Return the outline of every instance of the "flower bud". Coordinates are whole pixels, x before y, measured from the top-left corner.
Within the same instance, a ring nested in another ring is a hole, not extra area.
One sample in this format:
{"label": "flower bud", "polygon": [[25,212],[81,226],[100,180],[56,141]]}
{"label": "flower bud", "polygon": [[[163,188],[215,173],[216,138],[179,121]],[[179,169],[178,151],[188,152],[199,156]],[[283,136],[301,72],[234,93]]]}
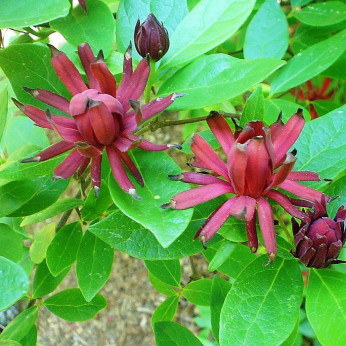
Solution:
{"label": "flower bud", "polygon": [[155,61],[159,60],[165,55],[169,48],[169,38],[168,33],[162,23],[161,25],[153,13],[148,15],[148,17],[141,25],[138,19],[135,29],[134,36],[134,40],[137,51],[144,59],[149,53],[150,58]]}
{"label": "flower bud", "polygon": [[330,219],[327,214],[325,200],[320,203],[316,202],[313,212],[309,212],[309,220],[299,226],[294,220],[293,222],[293,227],[296,250],[294,256],[298,258],[308,267],[313,267],[318,269],[327,267],[331,264],[342,263],[343,261],[336,260],[346,240],[344,226],[344,221],[346,217],[346,211],[344,207],[340,207],[334,219]]}

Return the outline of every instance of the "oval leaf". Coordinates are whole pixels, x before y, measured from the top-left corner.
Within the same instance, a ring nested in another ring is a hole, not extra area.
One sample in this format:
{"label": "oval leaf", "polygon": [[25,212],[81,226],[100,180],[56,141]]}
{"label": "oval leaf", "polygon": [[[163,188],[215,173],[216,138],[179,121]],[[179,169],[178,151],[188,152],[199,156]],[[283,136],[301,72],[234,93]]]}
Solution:
{"label": "oval leaf", "polygon": [[202,279],[194,281],[193,281],[186,285],[183,290],[183,294],[186,299],[192,303],[196,305],[208,306],[210,305],[210,301],[211,291],[213,281],[209,279]]}
{"label": "oval leaf", "polygon": [[19,234],[6,224],[0,224],[0,256],[4,257],[14,262],[18,262],[22,259],[23,253],[23,246],[21,238]]}
{"label": "oval leaf", "polygon": [[181,268],[179,260],[155,261],[150,261],[146,260],[145,263],[150,273],[163,282],[171,286],[180,287],[181,273]]}
{"label": "oval leaf", "polygon": [[167,321],[171,321],[174,317],[175,313],[176,313],[179,301],[179,296],[172,296],[174,297],[170,297],[167,299],[160,305],[156,308],[152,316],[152,326],[153,326],[158,322]]}

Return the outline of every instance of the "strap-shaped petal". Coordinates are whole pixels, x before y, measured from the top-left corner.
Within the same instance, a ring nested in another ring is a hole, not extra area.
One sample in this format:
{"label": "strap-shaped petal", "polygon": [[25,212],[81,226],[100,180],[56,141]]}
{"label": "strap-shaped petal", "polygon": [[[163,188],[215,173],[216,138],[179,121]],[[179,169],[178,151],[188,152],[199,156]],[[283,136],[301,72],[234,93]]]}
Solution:
{"label": "strap-shaped petal", "polygon": [[128,168],[133,175],[140,184],[142,186],[144,186],[144,182],[141,174],[133,162],[129,155],[125,152],[119,152],[120,157],[123,162]]}
{"label": "strap-shaped petal", "polygon": [[123,69],[123,73],[121,81],[119,87],[117,91],[117,97],[122,104],[125,102],[124,95],[125,92],[129,84],[132,74],[133,74],[132,57],[131,58],[132,47],[131,42],[130,44],[126,51],[124,55]]}
{"label": "strap-shaped petal", "polygon": [[295,172],[290,172],[287,178],[287,179],[297,181],[320,181],[322,180],[317,173],[308,171],[297,171]]}
{"label": "strap-shaped petal", "polygon": [[206,185],[219,183],[223,183],[226,182],[210,174],[205,173],[185,172],[177,175],[169,175],[170,180],[181,181],[186,183],[190,183],[198,185]]}
{"label": "strap-shaped petal", "polygon": [[321,201],[322,197],[326,195],[316,190],[297,183],[293,181],[287,179],[282,183],[281,184],[277,186],[299,197],[313,202],[316,201]]}
{"label": "strap-shaped petal", "polygon": [[85,157],[81,155],[78,151],[79,150],[73,150],[61,164],[57,166],[57,167],[54,172],[54,179],[67,179],[69,178],[75,173],[82,163]]}
{"label": "strap-shaped petal", "polygon": [[94,190],[95,195],[97,198],[99,193],[101,181],[101,171],[102,155],[100,155],[92,158],[91,169],[91,179]]}
{"label": "strap-shaped petal", "polygon": [[92,72],[91,67],[91,63],[95,61],[95,57],[89,44],[88,43],[84,43],[78,46],[78,54],[79,56],[89,81],[89,87],[93,89],[100,90],[100,87],[97,80]]}
{"label": "strap-shaped petal", "polygon": [[245,176],[247,164],[248,156],[246,150],[246,144],[235,143],[230,149],[227,162],[228,170],[232,185],[236,193],[241,195],[244,194],[245,188]]}

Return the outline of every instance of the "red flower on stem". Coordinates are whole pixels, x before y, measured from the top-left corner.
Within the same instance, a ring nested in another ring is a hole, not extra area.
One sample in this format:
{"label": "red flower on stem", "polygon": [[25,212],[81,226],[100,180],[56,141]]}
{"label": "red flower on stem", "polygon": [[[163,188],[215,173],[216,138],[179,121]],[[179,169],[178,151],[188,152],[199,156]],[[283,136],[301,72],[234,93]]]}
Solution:
{"label": "red flower on stem", "polygon": [[324,197],[320,202],[316,202],[313,208],[313,211],[309,211],[307,215],[310,217],[299,225],[293,218],[292,221],[296,250],[293,255],[298,258],[308,267],[313,267],[318,269],[329,267],[331,264],[344,263],[346,262],[337,259],[338,256],[346,240],[346,233],[344,227],[344,221],[346,218],[346,211],[342,205],[339,209],[334,219],[329,218],[326,209],[327,201]]}
{"label": "red flower on stem", "polygon": [[118,89],[114,77],[108,68],[103,58],[102,52],[95,58],[89,45],[85,43],[78,47],[78,53],[88,79],[88,86],[84,81],[78,70],[64,53],[51,46],[52,60],[53,68],[72,96],[71,101],[48,90],[23,88],[37,99],[72,116],[68,117],[51,115],[49,111],[43,111],[31,105],[24,105],[17,101],[13,100],[19,109],[39,126],[56,131],[63,140],[23,162],[30,162],[44,161],[73,149],[64,161],[55,169],[54,178],[68,179],[76,172],[79,177],[91,162],[91,176],[96,196],[99,190],[101,179],[101,161],[104,148],[106,150],[114,177],[122,189],[138,199],[134,185],[127,176],[124,166],[126,166],[139,182],[143,185],[143,179],[127,152],[135,147],[150,151],[158,151],[165,150],[170,147],[181,147],[177,145],[157,145],[149,142],[133,134],[141,122],[148,119],[167,108],[179,94],[172,94],[164,98],[157,99],[141,107],[138,101],[144,91],[150,71],[149,63],[143,58],[133,72],[130,46],[124,55],[124,67],[122,79]]}
{"label": "red flower on stem", "polygon": [[[292,172],[296,159],[293,152],[287,153],[297,139],[303,128],[305,122],[300,108],[284,125],[280,118],[268,128],[260,121],[254,121],[249,123],[240,131],[233,133],[228,124],[222,116],[215,112],[207,119],[208,125],[220,144],[227,157],[227,164],[223,162],[207,142],[196,133],[193,137],[191,143],[191,149],[196,156],[190,166],[215,172],[211,174],[187,172],[169,178],[203,186],[182,192],[173,197],[170,202],[162,206],[163,208],[186,209],[208,201],[224,194],[235,194],[212,213],[197,233],[203,242],[209,241],[231,215],[246,222],[247,235],[250,249],[255,252],[258,246],[258,240],[256,230],[256,207],[260,227],[266,249],[271,261],[275,258],[277,251],[272,210],[267,198],[277,202],[286,211],[296,218],[303,220],[308,216],[295,206],[305,206],[308,201],[320,201],[323,195],[321,192],[299,184],[295,181],[320,181],[319,175],[308,171]],[[304,200],[290,199],[276,188],[288,191]]]}
{"label": "red flower on stem", "polygon": [[[325,78],[322,83],[321,87],[314,86],[310,80],[306,82],[307,90],[299,89],[298,94],[298,99],[302,101],[309,101],[309,109],[312,120],[318,118],[318,115],[314,106],[310,101],[321,100],[330,100],[334,94],[334,90],[327,92],[332,80],[331,78]],[[295,89],[291,91],[292,95],[296,96],[296,91]]]}

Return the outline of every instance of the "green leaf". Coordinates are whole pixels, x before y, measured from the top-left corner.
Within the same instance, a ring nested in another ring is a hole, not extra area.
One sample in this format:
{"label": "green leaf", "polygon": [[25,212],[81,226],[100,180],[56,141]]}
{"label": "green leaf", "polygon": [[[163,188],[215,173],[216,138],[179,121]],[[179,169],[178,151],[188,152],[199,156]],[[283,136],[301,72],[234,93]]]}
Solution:
{"label": "green leaf", "polygon": [[225,263],[225,262],[231,254],[234,248],[235,244],[230,242],[226,240],[224,240],[218,249],[217,249],[215,254],[209,264],[208,271],[212,272],[218,269],[221,265]]}
{"label": "green leaf", "polygon": [[21,346],[32,346],[37,344],[37,329],[36,325],[33,325],[33,326],[23,339],[20,340],[20,342]]}
{"label": "green leaf", "polygon": [[0,271],[1,275],[0,286],[0,311],[4,310],[13,304],[23,296],[29,289],[29,284],[28,277],[20,265],[15,263],[11,261],[6,258],[0,256]]}
{"label": "green leaf", "polygon": [[156,290],[163,294],[167,296],[176,296],[179,291],[176,287],[169,285],[163,282],[157,278],[152,274],[149,272],[148,271],[148,276],[151,283]]}
{"label": "green leaf", "polygon": [[299,264],[295,261],[286,261],[276,257],[275,262],[268,266],[263,266],[266,260],[265,256],[261,256],[247,266],[244,270],[236,279],[226,298],[221,312],[220,327],[220,345],[232,345],[247,344],[266,345],[279,344],[287,339],[293,329],[299,314],[299,308],[302,300],[303,288],[302,278]]}
{"label": "green leaf", "polygon": [[7,346],[20,346],[23,345],[19,342],[12,340],[0,340],[0,345]]}
{"label": "green leaf", "polygon": [[[300,319],[299,316],[296,322],[295,326],[288,338],[280,345],[282,346],[294,346],[298,345],[294,342],[297,340]],[[297,344],[300,345],[301,345],[301,343]]]}
{"label": "green leaf", "polygon": [[30,248],[30,256],[32,261],[37,264],[42,262],[45,258],[48,247],[55,236],[55,231],[56,225],[55,223],[51,223],[47,225],[46,225],[35,233],[34,241]]}
{"label": "green leaf", "polygon": [[311,0],[292,0],[290,1],[293,9],[298,7],[303,6],[313,1]]}
{"label": "green leaf", "polygon": [[33,298],[40,298],[52,292],[56,289],[66,276],[71,268],[69,267],[65,269],[57,276],[53,276],[49,270],[47,266],[46,261],[43,261],[37,266],[33,282],[33,292],[32,294]]}
{"label": "green leaf", "polygon": [[61,33],[70,44],[77,46],[85,42],[89,43],[96,56],[101,49],[107,57],[113,48],[113,44],[115,36],[115,22],[112,13],[109,8],[104,2],[92,0],[94,1],[87,1],[87,13],[79,6],[75,7],[67,16],[50,22],[51,28]]}
{"label": "green leaf", "polygon": [[271,86],[271,92],[274,94],[288,90],[308,80],[324,71],[336,61],[341,55],[344,52],[346,44],[346,30],[344,30],[329,38],[311,46],[296,55],[288,61],[287,65],[276,74]]}
{"label": "green leaf", "polygon": [[198,3],[187,16],[183,19],[174,32],[170,39],[170,48],[168,52],[162,60],[162,67],[169,67],[182,65],[217,46],[223,42],[229,37],[234,34],[245,21],[250,14],[255,4],[255,0],[221,0],[217,1],[211,0],[203,0]]}
{"label": "green leaf", "polygon": [[312,26],[323,26],[332,25],[340,22],[346,19],[346,4],[340,1],[328,1],[309,5],[299,10],[295,11],[294,15],[297,19],[306,24]]}
{"label": "green leaf", "polygon": [[231,283],[222,279],[217,275],[215,275],[213,281],[210,300],[211,318],[212,331],[216,341],[219,342],[219,332],[220,316],[222,307],[227,294],[231,288]]}
{"label": "green leaf", "polygon": [[[117,210],[109,216],[101,221],[90,226],[87,229],[112,247],[135,257],[147,260],[165,260],[176,259],[192,255],[200,252],[203,248],[200,242],[193,241],[194,236],[202,222],[199,216],[194,217],[191,223],[184,233],[179,236],[169,247],[163,248],[152,233],[146,228],[127,217],[121,211]],[[196,206],[195,211],[198,210]],[[205,218],[208,216],[205,214]]]}
{"label": "green leaf", "polygon": [[73,322],[76,321],[86,321],[93,318],[97,314],[107,306],[107,303],[105,299],[102,295],[98,294],[89,302],[85,300],[81,291],[76,288],[64,290],[50,297],[44,301],[43,305],[45,305],[49,311],[61,318],[65,320]]}
{"label": "green leaf", "polygon": [[198,279],[200,280],[193,281],[187,284],[183,289],[183,294],[186,299],[192,303],[196,305],[209,306],[210,304],[210,300],[212,285],[213,281],[209,279]]}
{"label": "green leaf", "polygon": [[46,89],[66,97],[70,98],[69,93],[56,74],[51,64],[50,57],[50,52],[47,47],[40,45],[28,43],[30,44],[19,44],[6,47],[8,48],[0,50],[0,66],[5,74],[9,79],[13,89],[17,97],[21,102],[31,104],[39,107],[45,110],[45,109],[49,108],[53,110],[53,114],[57,112],[54,109],[49,107],[44,103],[38,101],[22,89],[24,87]]}
{"label": "green leaf", "polygon": [[5,224],[0,224],[0,256],[4,257],[8,259],[13,262],[19,262],[23,255],[23,246],[21,238],[19,234],[12,229],[12,228]]}
{"label": "green leaf", "polygon": [[5,87],[0,90],[0,143],[1,143],[4,132],[6,125],[7,120],[8,104],[8,94],[7,87]]}
{"label": "green leaf", "polygon": [[[295,167],[298,170],[307,170],[317,172],[323,178],[333,179],[346,169],[346,161],[341,153],[346,152],[346,144],[344,139],[344,135],[346,130],[346,105],[335,110],[306,124],[302,132],[294,146],[298,151],[297,160]],[[311,185],[315,188],[327,185],[325,181]]]}
{"label": "green leaf", "polygon": [[169,260],[161,261],[163,260],[150,261],[146,260],[145,263],[150,273],[163,282],[171,286],[180,287],[181,275],[181,268],[180,263],[178,259],[174,260]]}
{"label": "green leaf", "polygon": [[154,325],[154,330],[156,342],[156,346],[180,346],[184,345],[193,346],[204,346],[198,339],[191,331],[179,324],[174,322],[168,321],[159,322]]}
{"label": "green leaf", "polygon": [[[121,0],[119,6],[117,13],[116,30],[117,42],[118,50],[124,53],[132,40],[133,43],[133,33],[137,20],[139,19],[141,23],[145,20],[150,13],[154,13],[158,20],[163,23],[168,32],[170,37],[181,20],[185,17],[188,12],[186,0],[148,0],[144,1],[130,0]],[[138,57],[137,53],[134,54]]]}
{"label": "green leaf", "polygon": [[83,220],[87,221],[91,221],[102,215],[108,208],[112,201],[107,184],[104,180],[102,180],[101,187],[98,198],[96,198],[93,189],[91,189],[82,209],[82,216]]}
{"label": "green leaf", "polygon": [[287,20],[279,4],[276,0],[266,0],[249,24],[246,33],[244,45],[244,56],[246,59],[261,58],[274,58],[281,59],[284,55],[288,46],[288,40],[289,36]]}
{"label": "green leaf", "polygon": [[8,340],[21,341],[30,331],[35,323],[37,319],[38,313],[38,306],[34,306],[25,310],[16,317],[5,329],[0,335],[0,340]]}
{"label": "green leaf", "polygon": [[316,270],[312,269],[310,273],[309,281],[306,296],[306,308],[307,316],[316,334],[318,339],[322,344],[327,346],[342,345],[346,337],[345,322],[346,324],[346,296],[345,292],[346,280],[346,274],[325,269],[323,270]]}
{"label": "green leaf", "polygon": [[73,198],[69,198],[67,199],[62,199],[53,204],[52,205],[36,214],[26,217],[21,224],[23,227],[27,225],[43,221],[52,218],[52,217],[65,211],[73,209],[79,206],[83,205],[84,202],[81,200]]}
{"label": "green leaf", "polygon": [[172,321],[177,310],[178,305],[179,301],[179,296],[174,296],[167,299],[156,308],[152,316],[152,318],[151,322],[153,327],[154,327],[155,323],[165,321]]}
{"label": "green leaf", "polygon": [[104,285],[108,279],[111,272],[114,259],[114,250],[107,244],[90,232],[86,232],[80,244],[77,256],[76,275],[77,273],[78,284],[86,301],[89,302],[95,297],[97,293]]}
{"label": "green leaf", "polygon": [[68,14],[70,8],[70,4],[68,0],[45,0],[44,2],[33,0],[18,0],[14,2],[8,2],[4,1],[0,2],[0,28],[17,28],[33,26],[39,24],[44,23],[53,19],[65,16]]}
{"label": "green leaf", "polygon": [[326,70],[323,73],[323,75],[333,78],[340,79],[345,81],[346,79],[346,71],[344,68],[344,67],[346,64],[346,53],[343,53],[336,61],[335,63]]}
{"label": "green leaf", "polygon": [[334,200],[327,205],[327,209],[329,217],[334,218],[338,209],[343,205],[346,205],[346,174],[339,179],[331,183],[324,192],[329,196],[340,196]]}
{"label": "green leaf", "polygon": [[248,99],[245,105],[243,113],[241,117],[241,121],[240,122],[241,126],[243,126],[247,123],[253,120],[263,120],[264,116],[264,98],[262,88],[260,85],[251,95]]}
{"label": "green leaf", "polygon": [[47,250],[46,257],[47,264],[51,273],[56,276],[63,272],[67,268],[68,268],[73,264],[76,259],[78,250],[82,239],[82,230],[81,226],[79,222],[78,222],[68,224],[61,228],[52,241],[49,246]]}
{"label": "green leaf", "polygon": [[[216,138],[211,131],[212,130],[205,130],[197,133],[199,135],[207,141],[213,149],[217,149],[220,148],[220,145]],[[186,153],[187,154],[192,154],[191,145],[191,139],[192,135],[187,139],[186,139],[182,146],[182,152]]]}
{"label": "green leaf", "polygon": [[270,58],[247,60],[238,59],[224,54],[213,54],[199,57],[190,64],[181,69],[163,83],[158,92],[159,96],[167,95],[173,92],[185,93],[184,97],[176,99],[174,103],[169,108],[173,110],[193,109],[206,107],[240,95],[255,85],[262,81],[285,63],[284,61]]}
{"label": "green leaf", "polygon": [[151,152],[137,151],[133,153],[133,161],[141,172],[144,182],[144,188],[140,186],[137,182],[134,182],[138,194],[143,200],[136,200],[122,190],[111,174],[109,184],[110,192],[114,202],[122,212],[151,231],[163,247],[167,247],[173,243],[182,233],[186,228],[191,218],[193,210],[173,210],[159,208],[163,204],[169,202],[172,196],[182,191],[189,189],[188,185],[178,184],[168,179],[167,174],[176,174],[180,172],[179,166],[164,152]]}
{"label": "green leaf", "polygon": [[24,248],[24,251],[23,256],[20,262],[18,263],[23,269],[27,275],[28,276],[30,276],[32,272],[35,265],[32,261],[30,257],[29,250],[28,248]]}

